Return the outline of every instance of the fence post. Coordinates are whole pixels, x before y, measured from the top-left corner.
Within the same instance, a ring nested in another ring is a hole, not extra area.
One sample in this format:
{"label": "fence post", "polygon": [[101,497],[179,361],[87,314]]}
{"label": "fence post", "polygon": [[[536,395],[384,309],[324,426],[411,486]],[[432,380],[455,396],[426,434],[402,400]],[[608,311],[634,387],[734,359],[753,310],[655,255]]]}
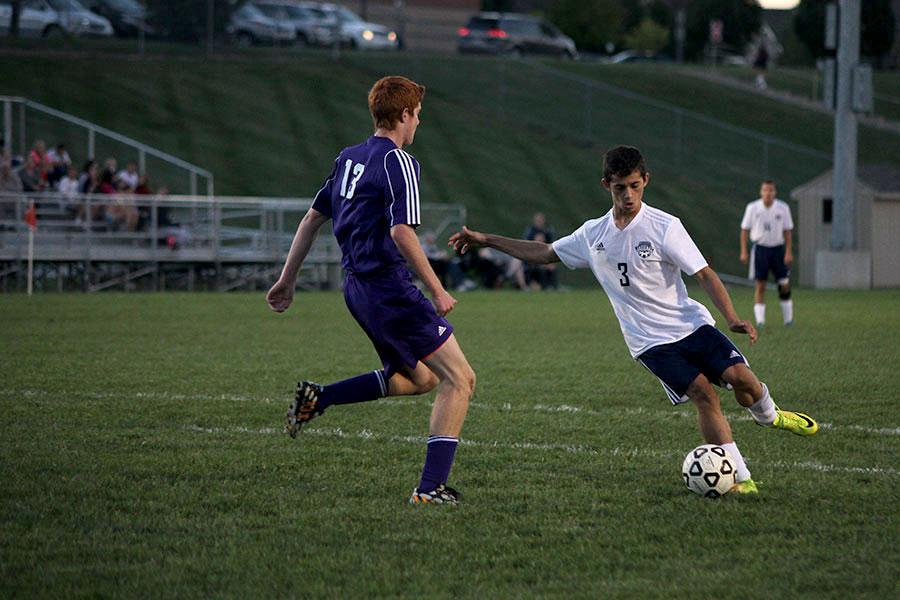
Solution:
{"label": "fence post", "polygon": [[138,155],[138,170],[141,175],[146,174],[146,154],[144,149],[140,147]]}
{"label": "fence post", "polygon": [[189,192],[191,196],[197,196],[197,175],[196,171],[191,170],[189,180]]}
{"label": "fence post", "polygon": [[88,130],[88,159],[92,160],[96,159],[95,150],[95,130],[92,128]]}
{"label": "fence post", "polygon": [[26,141],[27,137],[26,132],[26,106],[24,102],[20,104],[19,119],[19,136],[20,154],[23,158],[26,156]]}
{"label": "fence post", "polygon": [[4,154],[11,154],[12,148],[12,105],[11,101],[7,100],[4,103],[4,145],[3,150]]}

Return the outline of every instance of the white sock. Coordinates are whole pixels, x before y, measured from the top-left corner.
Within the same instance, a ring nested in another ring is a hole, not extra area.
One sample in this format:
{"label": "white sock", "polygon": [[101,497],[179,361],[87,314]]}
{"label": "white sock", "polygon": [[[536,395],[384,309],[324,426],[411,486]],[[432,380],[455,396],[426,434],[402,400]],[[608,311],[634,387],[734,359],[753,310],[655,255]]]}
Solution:
{"label": "white sock", "polygon": [[774,401],[771,396],[767,387],[764,383],[761,383],[763,394],[760,399],[747,409],[755,421],[763,425],[772,425],[776,418],[776,410]]}
{"label": "white sock", "polygon": [[735,442],[731,442],[726,444],[720,444],[730,454],[737,464],[736,465],[736,473],[735,482],[741,482],[751,478],[751,474],[747,467],[745,462]]}
{"label": "white sock", "polygon": [[760,303],[758,304],[754,304],[753,308],[755,320],[757,324],[765,324],[765,304]]}
{"label": "white sock", "polygon": [[788,299],[780,302],[784,323],[787,324],[793,320],[793,307],[792,300]]}

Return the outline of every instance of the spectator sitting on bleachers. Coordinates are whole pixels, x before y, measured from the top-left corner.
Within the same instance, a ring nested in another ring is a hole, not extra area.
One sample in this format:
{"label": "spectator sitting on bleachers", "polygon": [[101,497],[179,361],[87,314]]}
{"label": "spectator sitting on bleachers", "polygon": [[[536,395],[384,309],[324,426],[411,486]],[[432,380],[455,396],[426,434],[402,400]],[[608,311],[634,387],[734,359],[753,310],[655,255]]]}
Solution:
{"label": "spectator sitting on bleachers", "polygon": [[111,179],[110,184],[115,188],[117,188],[117,176],[118,172],[117,161],[115,157],[109,157],[105,160],[103,168],[100,173],[102,180],[104,172],[109,172],[111,175]]}
{"label": "spectator sitting on bleachers", "polygon": [[26,159],[25,163],[19,170],[18,175],[23,186],[23,191],[28,192],[38,192],[42,191],[42,185],[41,177],[35,162],[34,153],[31,153]]}
{"label": "spectator sitting on bleachers", "polygon": [[79,192],[79,180],[77,170],[73,167],[69,165],[66,175],[59,179],[57,183],[57,190],[66,201],[73,201]]}
{"label": "spectator sitting on bleachers", "polygon": [[59,143],[55,148],[50,150],[47,155],[51,168],[48,179],[49,187],[57,187],[57,182],[65,176],[72,164],[72,159],[67,151],[64,143]]}
{"label": "spectator sitting on bleachers", "polygon": [[[22,183],[17,173],[12,169],[10,156],[4,155],[0,164],[0,191],[4,196],[0,201],[0,218],[5,219],[11,219],[15,218],[16,210],[16,203],[23,191]],[[8,194],[15,194],[12,198],[5,196]]]}
{"label": "spectator sitting on bleachers", "polygon": [[133,160],[128,162],[125,169],[119,171],[116,177],[117,179],[117,186],[120,191],[129,192],[134,192],[139,184],[140,177],[137,170],[137,163]]}
{"label": "spectator sitting on bleachers", "polygon": [[52,168],[52,164],[50,158],[47,153],[45,142],[40,140],[36,140],[29,154],[29,158],[31,158],[39,176],[40,186],[38,191],[43,191],[46,187],[50,172]]}
{"label": "spectator sitting on bleachers", "polygon": [[83,194],[90,194],[95,193],[99,190],[100,183],[98,166],[95,160],[88,160],[83,167],[82,171],[79,176],[79,192]]}
{"label": "spectator sitting on bleachers", "polygon": [[113,184],[113,173],[107,169],[101,174],[100,179],[99,193],[114,195],[118,195],[111,202],[105,205],[105,216],[107,221],[115,230],[124,229],[128,231],[136,231],[139,218],[139,214],[137,208],[126,197],[119,195]]}

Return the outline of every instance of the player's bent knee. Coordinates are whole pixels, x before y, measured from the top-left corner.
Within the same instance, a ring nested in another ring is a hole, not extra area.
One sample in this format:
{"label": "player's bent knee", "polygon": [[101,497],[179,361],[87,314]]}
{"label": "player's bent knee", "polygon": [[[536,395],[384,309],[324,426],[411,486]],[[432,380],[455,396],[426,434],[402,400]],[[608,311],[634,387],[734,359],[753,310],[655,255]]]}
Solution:
{"label": "player's bent knee", "polygon": [[416,394],[424,394],[433,390],[439,384],[439,378],[434,373],[430,372],[420,380],[416,382],[417,389]]}

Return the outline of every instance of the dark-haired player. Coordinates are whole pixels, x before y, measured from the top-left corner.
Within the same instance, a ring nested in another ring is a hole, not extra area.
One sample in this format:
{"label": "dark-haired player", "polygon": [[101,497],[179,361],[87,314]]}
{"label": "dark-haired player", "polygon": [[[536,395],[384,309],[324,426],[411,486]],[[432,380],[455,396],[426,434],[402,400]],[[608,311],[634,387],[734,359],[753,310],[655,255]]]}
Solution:
{"label": "dark-haired player", "polygon": [[[294,438],[301,426],[333,405],[370,401],[386,396],[423,394],[438,388],[431,416],[425,464],[421,477],[410,499],[411,503],[458,503],[458,493],[446,484],[454,459],[459,436],[475,384],[475,376],[454,336],[451,325],[444,317],[458,302],[443,288],[422,250],[414,229],[421,223],[419,192],[420,164],[402,148],[414,142],[425,87],[403,77],[385,77],[374,84],[367,99],[376,130],[364,143],[341,150],[331,173],[299,225],[280,278],[267,293],[267,302],[275,312],[284,312],[292,302],[297,275],[319,229],[329,218],[342,251],[342,265],[346,274],[343,287],[347,308],[372,341],[384,368],[325,386],[307,381],[300,382],[287,415],[287,432]],[[413,285],[407,265],[415,270],[432,296],[431,302]]]}
{"label": "dark-haired player", "polygon": [[[792,247],[792,237],[793,223],[789,206],[784,202],[776,198],[776,188],[773,180],[763,180],[760,189],[760,198],[748,204],[741,223],[740,246],[740,260],[745,264],[750,263],[750,278],[755,279],[754,308],[754,315],[757,327],[763,327],[765,323],[765,311],[764,295],[769,273],[773,273],[777,283],[784,325],[790,326],[793,322],[793,303],[791,299],[790,276],[790,266],[793,262]],[[747,247],[748,237],[753,245],[749,254]]]}
{"label": "dark-haired player", "polygon": [[464,228],[449,240],[461,252],[486,245],[530,263],[562,262],[570,268],[590,268],[610,299],[631,355],[659,379],[673,405],[691,400],[698,409],[701,434],[706,442],[724,446],[737,461],[736,493],[757,493],[757,488],[737,447],[712,384],[733,388],[737,402],[748,409],[757,424],[788,430],[799,435],[813,435],[819,426],[805,414],[778,410],[765,384],[761,384],[736,346],[714,327],[715,322],[706,307],[689,297],[681,275],[682,271],[695,278],[725,318],[731,331],[748,334],[752,345],[758,336],[752,324],[738,317],[728,294],[715,272],[711,269],[678,218],[643,203],[643,193],[650,179],[642,156],[638,149],[621,145],[605,153],[602,186],[611,193],[613,207],[604,216],[587,221],[573,233],[550,244],[481,233]]}

